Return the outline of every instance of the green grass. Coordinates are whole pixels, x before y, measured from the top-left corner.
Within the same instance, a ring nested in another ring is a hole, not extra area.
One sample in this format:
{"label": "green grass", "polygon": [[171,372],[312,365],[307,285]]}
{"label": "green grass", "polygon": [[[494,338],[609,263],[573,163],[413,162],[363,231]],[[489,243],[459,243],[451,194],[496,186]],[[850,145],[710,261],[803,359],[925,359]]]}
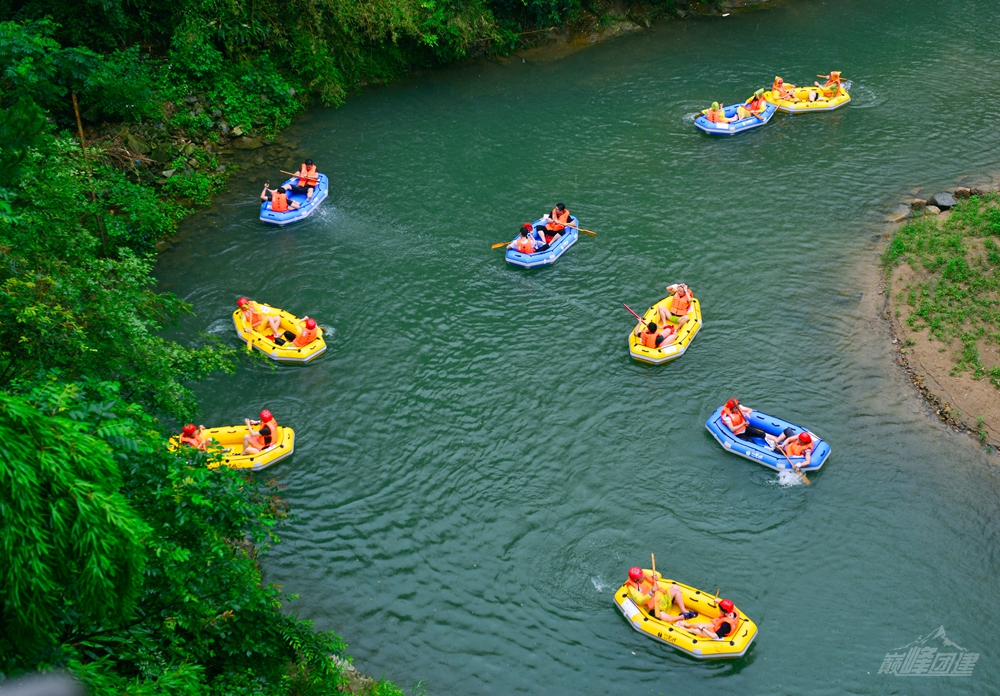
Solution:
{"label": "green grass", "polygon": [[952,374],[969,371],[976,380],[986,378],[1000,389],[1000,367],[987,368],[982,364],[980,346],[1000,344],[1000,195],[992,194],[962,201],[944,222],[930,216],[915,219],[899,228],[882,256],[887,269],[906,262],[917,274],[919,280],[898,290],[897,299],[911,310],[905,321],[915,331],[928,330],[929,336],[946,344],[958,340],[962,348],[957,352]]}

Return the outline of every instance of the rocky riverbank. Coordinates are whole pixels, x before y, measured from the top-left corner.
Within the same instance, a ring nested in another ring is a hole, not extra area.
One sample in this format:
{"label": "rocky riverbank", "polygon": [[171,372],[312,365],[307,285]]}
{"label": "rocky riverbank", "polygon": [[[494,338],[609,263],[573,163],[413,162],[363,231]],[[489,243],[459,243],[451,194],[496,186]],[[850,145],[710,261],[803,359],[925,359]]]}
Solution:
{"label": "rocky riverbank", "polygon": [[995,304],[1000,281],[1000,253],[996,244],[997,223],[1000,219],[1000,181],[982,181],[927,195],[918,195],[899,204],[886,219],[893,226],[883,256],[884,267],[882,316],[890,325],[896,360],[939,417],[954,428],[974,435],[984,446],[1000,450],[1000,329]]}

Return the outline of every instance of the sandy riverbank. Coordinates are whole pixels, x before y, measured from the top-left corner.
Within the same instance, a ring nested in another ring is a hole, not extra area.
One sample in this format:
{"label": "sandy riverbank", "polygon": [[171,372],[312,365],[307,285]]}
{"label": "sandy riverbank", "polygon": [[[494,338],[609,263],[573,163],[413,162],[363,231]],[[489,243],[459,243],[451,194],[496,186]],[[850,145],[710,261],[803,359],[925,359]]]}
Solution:
{"label": "sandy riverbank", "polygon": [[[974,436],[984,445],[1000,450],[1000,332],[994,323],[1000,258],[995,249],[997,234],[992,221],[1000,218],[1000,185],[993,182],[971,189],[977,194],[968,199],[959,198],[955,207],[938,213],[920,209],[920,198],[910,219],[894,224],[884,256],[883,290],[886,295],[881,316],[890,324],[897,362],[943,421]],[[958,189],[961,196],[969,190]]]}

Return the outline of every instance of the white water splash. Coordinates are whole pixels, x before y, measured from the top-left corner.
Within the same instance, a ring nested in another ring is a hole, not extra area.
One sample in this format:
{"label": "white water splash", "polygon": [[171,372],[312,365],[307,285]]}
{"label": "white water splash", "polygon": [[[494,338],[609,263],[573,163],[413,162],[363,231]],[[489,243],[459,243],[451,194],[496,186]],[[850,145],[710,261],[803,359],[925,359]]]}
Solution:
{"label": "white water splash", "polygon": [[611,585],[607,584],[598,577],[595,576],[591,578],[592,584],[599,593],[602,593],[607,590],[610,589]]}

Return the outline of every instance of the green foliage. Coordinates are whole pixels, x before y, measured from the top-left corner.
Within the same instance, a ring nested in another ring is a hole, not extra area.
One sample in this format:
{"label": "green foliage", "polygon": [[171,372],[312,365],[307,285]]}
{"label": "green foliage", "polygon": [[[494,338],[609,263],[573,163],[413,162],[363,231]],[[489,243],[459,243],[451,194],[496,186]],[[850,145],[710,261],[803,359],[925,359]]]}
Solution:
{"label": "green foliage", "polygon": [[[286,514],[280,500],[262,486],[228,468],[208,469],[208,455],[187,449],[177,454],[167,451],[156,423],[135,405],[122,401],[117,384],[92,381],[69,385],[51,372],[23,385],[25,397],[0,396],[2,436],[18,450],[0,462],[5,523],[0,534],[8,564],[1,588],[5,625],[18,628],[0,635],[0,658],[7,673],[30,668],[68,666],[97,693],[246,694],[330,694],[342,680],[341,671],[328,656],[343,654],[344,644],[333,634],[315,632],[310,624],[282,612],[280,588],[262,584],[255,558],[273,538],[273,526]],[[23,635],[38,635],[33,646],[22,640]]]}
{"label": "green foliage", "polygon": [[902,291],[912,310],[905,322],[916,330],[928,329],[931,336],[945,343],[958,339],[962,347],[956,354],[954,372],[970,371],[975,379],[989,377],[991,382],[1000,387],[997,367],[987,370],[982,363],[980,345],[1000,345],[1000,250],[994,237],[1000,235],[1000,198],[996,194],[962,201],[943,224],[929,217],[919,218],[901,227],[885,250],[883,260],[889,267],[905,262],[918,272],[919,280]]}
{"label": "green foliage", "polygon": [[[142,544],[151,532],[119,491],[123,479],[107,444],[79,423],[60,415],[73,405],[75,390],[72,386],[52,384],[36,401],[44,401],[44,413],[25,399],[0,394],[0,434],[5,444],[5,456],[0,459],[0,506],[4,520],[0,528],[0,585],[3,589],[3,640],[18,646],[21,653],[33,658],[68,630],[97,623],[123,621],[133,608],[144,564]],[[114,426],[102,424],[105,434],[116,433]]]}

